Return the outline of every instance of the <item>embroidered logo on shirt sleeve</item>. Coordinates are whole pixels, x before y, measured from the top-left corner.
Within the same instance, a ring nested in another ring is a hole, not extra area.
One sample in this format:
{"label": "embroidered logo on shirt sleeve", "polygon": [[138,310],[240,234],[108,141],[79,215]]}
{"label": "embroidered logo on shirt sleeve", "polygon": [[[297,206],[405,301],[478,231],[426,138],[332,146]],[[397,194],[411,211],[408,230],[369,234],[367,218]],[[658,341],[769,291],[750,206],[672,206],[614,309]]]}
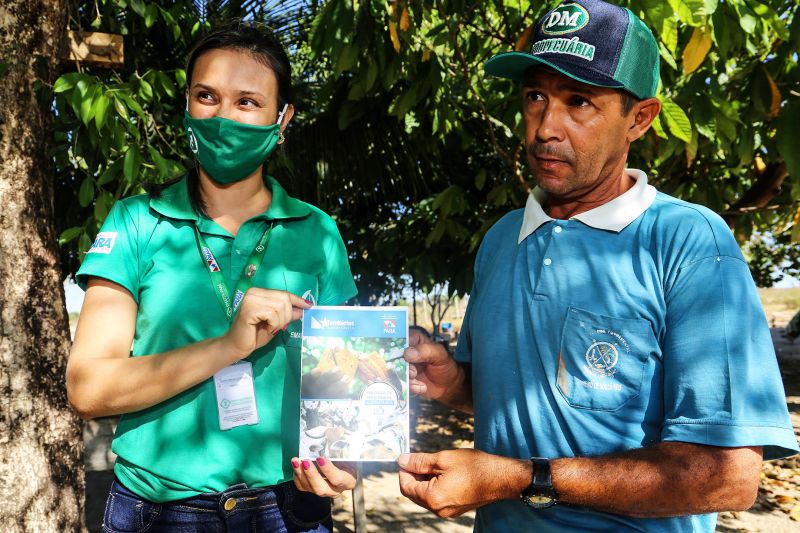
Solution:
{"label": "embroidered logo on shirt sleeve", "polygon": [[114,246],[117,236],[117,232],[102,232],[97,234],[97,236],[90,249],[87,253],[110,254]]}

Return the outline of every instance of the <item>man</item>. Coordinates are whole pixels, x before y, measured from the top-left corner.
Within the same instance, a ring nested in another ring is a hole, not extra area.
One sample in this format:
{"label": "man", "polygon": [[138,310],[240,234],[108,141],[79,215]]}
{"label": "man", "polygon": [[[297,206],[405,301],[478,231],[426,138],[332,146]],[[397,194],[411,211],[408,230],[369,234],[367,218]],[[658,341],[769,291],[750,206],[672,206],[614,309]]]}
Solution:
{"label": "man", "polygon": [[524,208],[504,216],[487,235],[476,258],[474,286],[454,360],[435,344],[420,344],[405,351],[411,365],[412,391],[475,414],[475,449],[401,456],[400,490],[410,499],[442,516],[452,517],[477,508],[476,531],[714,531],[717,511],[749,508],[757,494],[761,460],[788,456],[798,452],[768,328],[749,270],[727,226],[713,212],[655,191],[642,171],[624,168],[630,144],[645,134],[661,108],[655,96],[659,79],[657,43],[645,24],[629,11],[597,0],[579,0],[561,4],[537,23],[530,53],[503,53],[486,62],[487,73],[521,81],[527,158],[538,184]]}

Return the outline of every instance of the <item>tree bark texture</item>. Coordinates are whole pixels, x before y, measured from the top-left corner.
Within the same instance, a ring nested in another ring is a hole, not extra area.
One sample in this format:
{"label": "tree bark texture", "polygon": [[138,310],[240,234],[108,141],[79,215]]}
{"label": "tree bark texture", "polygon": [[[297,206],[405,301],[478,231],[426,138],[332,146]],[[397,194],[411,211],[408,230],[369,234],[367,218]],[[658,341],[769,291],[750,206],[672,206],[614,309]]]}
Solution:
{"label": "tree bark texture", "polygon": [[54,223],[54,170],[48,151],[51,129],[52,84],[57,76],[66,36],[68,8],[66,0],[4,0],[0,5],[0,391],[0,532],[67,532],[84,530],[84,490],[82,424],[67,404],[65,385],[65,369],[70,340]]}

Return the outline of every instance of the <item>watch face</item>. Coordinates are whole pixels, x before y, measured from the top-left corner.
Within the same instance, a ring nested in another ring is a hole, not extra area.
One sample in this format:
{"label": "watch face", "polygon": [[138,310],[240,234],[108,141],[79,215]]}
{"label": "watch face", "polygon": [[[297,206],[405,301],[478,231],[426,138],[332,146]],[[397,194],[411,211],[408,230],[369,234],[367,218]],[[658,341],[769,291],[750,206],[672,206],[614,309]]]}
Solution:
{"label": "watch face", "polygon": [[526,504],[532,508],[537,509],[543,509],[551,507],[555,505],[556,501],[554,497],[542,494],[537,495],[525,496],[521,498]]}

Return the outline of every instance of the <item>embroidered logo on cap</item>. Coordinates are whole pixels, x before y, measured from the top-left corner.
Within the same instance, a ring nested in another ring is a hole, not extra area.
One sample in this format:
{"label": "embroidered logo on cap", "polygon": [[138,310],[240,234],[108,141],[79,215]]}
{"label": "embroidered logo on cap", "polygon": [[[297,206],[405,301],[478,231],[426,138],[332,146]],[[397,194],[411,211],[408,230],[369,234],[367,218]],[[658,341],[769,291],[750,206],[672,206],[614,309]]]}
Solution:
{"label": "embroidered logo on cap", "polygon": [[117,232],[102,232],[97,234],[96,238],[90,249],[87,253],[91,253],[110,254],[114,246],[117,235]]}
{"label": "embroidered logo on cap", "polygon": [[542,40],[535,43],[531,50],[531,55],[537,55],[547,53],[554,53],[571,55],[585,59],[589,61],[593,61],[595,50],[595,46],[587,43],[581,42],[577,36],[570,39],[564,38],[555,38]]}
{"label": "embroidered logo on cap", "polygon": [[589,20],[589,15],[585,8],[577,4],[567,4],[558,7],[549,13],[545,18],[542,27],[542,32],[549,35],[560,35],[577,31],[586,26]]}

